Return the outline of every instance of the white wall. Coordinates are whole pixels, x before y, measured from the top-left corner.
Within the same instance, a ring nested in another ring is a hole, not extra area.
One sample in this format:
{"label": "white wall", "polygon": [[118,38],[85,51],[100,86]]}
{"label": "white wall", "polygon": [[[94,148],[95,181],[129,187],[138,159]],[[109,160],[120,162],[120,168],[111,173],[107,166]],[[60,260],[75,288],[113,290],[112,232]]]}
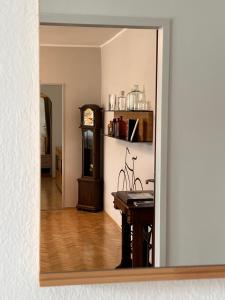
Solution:
{"label": "white wall", "polygon": [[[120,95],[120,90],[125,90],[126,94],[133,88],[134,84],[139,84],[141,91],[145,87],[146,100],[150,101],[152,109],[155,110],[155,90],[156,68],[156,30],[144,30],[128,29],[111,42],[103,47],[101,52],[102,62],[102,104],[107,110],[109,94],[115,94]],[[145,180],[149,178],[154,178],[154,144],[138,144],[126,142],[106,137],[104,139],[104,209],[120,226],[121,222],[121,215],[119,211],[114,209],[113,202],[113,198],[111,192],[117,190],[117,179],[120,169],[124,167],[124,160],[126,147],[130,148],[130,155],[127,162],[132,166],[131,156],[137,156],[137,160],[135,163],[135,175],[141,179],[144,189],[149,189],[153,188],[150,184],[146,185]],[[105,116],[106,133],[107,131],[107,125],[113,117],[113,113],[106,111]]]}
{"label": "white wall", "polygon": [[[40,211],[39,190],[39,124],[38,23],[38,0],[22,0],[20,1],[5,1],[0,10],[0,38],[2,42],[0,50],[0,88],[1,92],[0,111],[0,130],[1,134],[0,153],[1,157],[0,174],[1,199],[0,204],[0,237],[1,241],[0,254],[1,259],[0,278],[1,298],[5,300],[52,299],[106,299],[153,299],[160,300],[165,299],[216,300],[225,298],[225,280],[212,280],[156,282],[47,288],[39,288],[38,283],[39,237],[39,217]],[[59,1],[41,0],[41,12],[53,12],[73,14],[125,15],[130,16],[169,17],[173,19],[172,34],[171,83],[169,121],[169,192],[170,214],[169,231],[171,238],[170,250],[180,242],[180,248],[187,235],[180,236],[189,213],[194,224],[199,218],[192,207],[199,204],[198,199],[205,199],[206,204],[211,203],[212,213],[208,221],[212,224],[218,219],[224,220],[223,211],[218,212],[225,193],[224,177],[225,163],[225,143],[224,139],[225,125],[224,118],[225,104],[224,100],[225,90],[224,80],[225,76],[225,36],[224,1],[175,1],[129,0],[120,1],[98,0],[93,6],[93,1],[84,0],[63,2]],[[175,224],[171,221],[178,213],[179,206],[187,212],[180,215]],[[221,249],[216,242],[218,236],[214,234],[215,250]],[[197,232],[193,231],[193,236],[198,235],[199,227],[195,227]],[[201,216],[207,216],[208,212],[205,208]],[[221,224],[217,235],[225,228]],[[187,193],[192,187],[192,194]]]}
{"label": "white wall", "polygon": [[52,102],[52,177],[55,177],[56,166],[55,159],[55,153],[56,147],[62,147],[62,129],[63,125],[62,114],[62,103],[63,99],[62,98],[62,94],[63,90],[62,89],[62,85],[44,85],[42,84],[40,90],[41,88],[41,93],[42,92],[50,98]]}
{"label": "white wall", "polygon": [[64,165],[65,171],[64,207],[73,207],[77,204],[78,191],[77,178],[81,177],[82,172],[81,165],[82,161],[81,152],[82,154],[81,147],[82,142],[80,126],[80,112],[79,107],[87,103],[91,103],[100,104],[101,98],[101,56],[100,49],[96,48],[76,48],[54,47],[41,47],[40,58],[40,77],[41,83],[63,83],[64,87],[64,97],[65,109],[64,113],[65,139],[65,144],[64,148],[65,154],[65,161]]}

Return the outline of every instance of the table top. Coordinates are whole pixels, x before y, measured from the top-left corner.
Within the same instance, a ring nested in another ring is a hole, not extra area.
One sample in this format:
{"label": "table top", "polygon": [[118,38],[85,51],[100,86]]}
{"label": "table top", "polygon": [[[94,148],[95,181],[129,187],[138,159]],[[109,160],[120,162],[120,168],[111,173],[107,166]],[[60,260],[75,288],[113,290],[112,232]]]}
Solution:
{"label": "table top", "polygon": [[137,208],[141,208],[154,207],[154,191],[150,190],[145,190],[147,191],[122,191],[114,192],[111,194],[115,197],[113,198],[117,198],[127,206],[130,207]]}

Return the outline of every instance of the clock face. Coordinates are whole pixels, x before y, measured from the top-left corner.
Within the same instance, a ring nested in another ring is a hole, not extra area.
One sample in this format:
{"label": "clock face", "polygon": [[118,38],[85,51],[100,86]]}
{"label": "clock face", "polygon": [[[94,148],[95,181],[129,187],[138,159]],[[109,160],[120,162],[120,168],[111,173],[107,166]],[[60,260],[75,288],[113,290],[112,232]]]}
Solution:
{"label": "clock face", "polygon": [[89,126],[94,126],[94,111],[92,109],[88,108],[84,111],[84,125]]}

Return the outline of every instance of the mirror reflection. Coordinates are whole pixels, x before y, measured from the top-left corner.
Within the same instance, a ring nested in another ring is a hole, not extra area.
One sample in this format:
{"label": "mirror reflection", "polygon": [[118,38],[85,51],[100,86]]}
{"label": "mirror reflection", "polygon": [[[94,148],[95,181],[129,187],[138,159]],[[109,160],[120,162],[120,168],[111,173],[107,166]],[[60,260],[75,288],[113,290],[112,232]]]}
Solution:
{"label": "mirror reflection", "polygon": [[58,272],[92,270],[104,270],[120,268],[154,267],[154,184],[155,146],[154,142],[157,50],[157,31],[152,29],[98,28],[40,26],[40,67],[41,89],[40,105],[41,163],[41,272]]}
{"label": "mirror reflection", "polygon": [[62,209],[62,86],[58,85],[42,84],[40,88],[41,92],[40,99],[40,136],[41,158],[41,210],[46,211],[54,209]]}
{"label": "mirror reflection", "polygon": [[[194,246],[190,239],[191,231],[188,221],[186,228],[176,227],[177,237],[183,235],[190,240],[190,247],[183,247],[176,238],[171,242],[171,229],[164,216],[160,195],[156,199],[156,165],[160,164],[156,141],[159,134],[156,129],[156,112],[160,110],[156,102],[157,91],[158,53],[162,50],[158,38],[158,31],[154,29],[141,29],[59,26],[41,25],[40,30],[40,77],[41,81],[40,110],[41,198],[41,245],[40,250],[41,272],[58,272],[104,270],[112,270],[120,268],[147,268],[171,266],[201,264],[205,263],[213,264],[216,260],[207,260],[207,255],[201,259],[202,249],[205,242],[200,235]],[[172,221],[178,225],[180,204],[173,208],[175,217]],[[167,210],[172,209],[169,205]]]}

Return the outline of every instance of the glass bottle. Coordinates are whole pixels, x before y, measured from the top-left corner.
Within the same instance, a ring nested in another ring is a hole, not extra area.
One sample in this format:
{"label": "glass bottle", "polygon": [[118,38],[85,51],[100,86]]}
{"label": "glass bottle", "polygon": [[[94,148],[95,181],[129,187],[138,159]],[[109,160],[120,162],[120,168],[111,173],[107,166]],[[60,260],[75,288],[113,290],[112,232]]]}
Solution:
{"label": "glass bottle", "polygon": [[145,110],[147,111],[151,110],[151,105],[150,101],[146,101],[145,104]]}
{"label": "glass bottle", "polygon": [[122,116],[120,116],[119,121],[119,137],[123,139],[126,139],[127,133],[127,123],[124,121]]}
{"label": "glass bottle", "polygon": [[113,110],[118,111],[119,110],[119,106],[118,97],[115,97],[115,109]]}
{"label": "glass bottle", "polygon": [[151,108],[151,102],[148,100],[147,99],[145,91],[145,86],[143,86],[143,97],[142,106],[142,110],[144,110],[149,111]]}
{"label": "glass bottle", "polygon": [[140,110],[146,110],[146,101],[145,92],[145,88],[143,85],[143,91],[139,96],[138,102],[137,107],[138,105],[137,109]]}
{"label": "glass bottle", "polygon": [[118,108],[118,110],[125,110],[127,109],[126,104],[126,100],[125,91],[121,91],[121,95],[117,98]]}
{"label": "glass bottle", "polygon": [[116,137],[116,121],[117,123],[116,118],[114,118],[112,122],[112,136],[115,137]]}
{"label": "glass bottle", "polygon": [[114,111],[115,110],[116,102],[116,95],[114,94],[109,94],[109,98],[108,109],[110,111]]}
{"label": "glass bottle", "polygon": [[115,127],[115,137],[118,138],[119,136],[119,118],[116,118]]}
{"label": "glass bottle", "polygon": [[108,135],[111,136],[113,135],[113,121],[110,121],[109,125],[108,123]]}

